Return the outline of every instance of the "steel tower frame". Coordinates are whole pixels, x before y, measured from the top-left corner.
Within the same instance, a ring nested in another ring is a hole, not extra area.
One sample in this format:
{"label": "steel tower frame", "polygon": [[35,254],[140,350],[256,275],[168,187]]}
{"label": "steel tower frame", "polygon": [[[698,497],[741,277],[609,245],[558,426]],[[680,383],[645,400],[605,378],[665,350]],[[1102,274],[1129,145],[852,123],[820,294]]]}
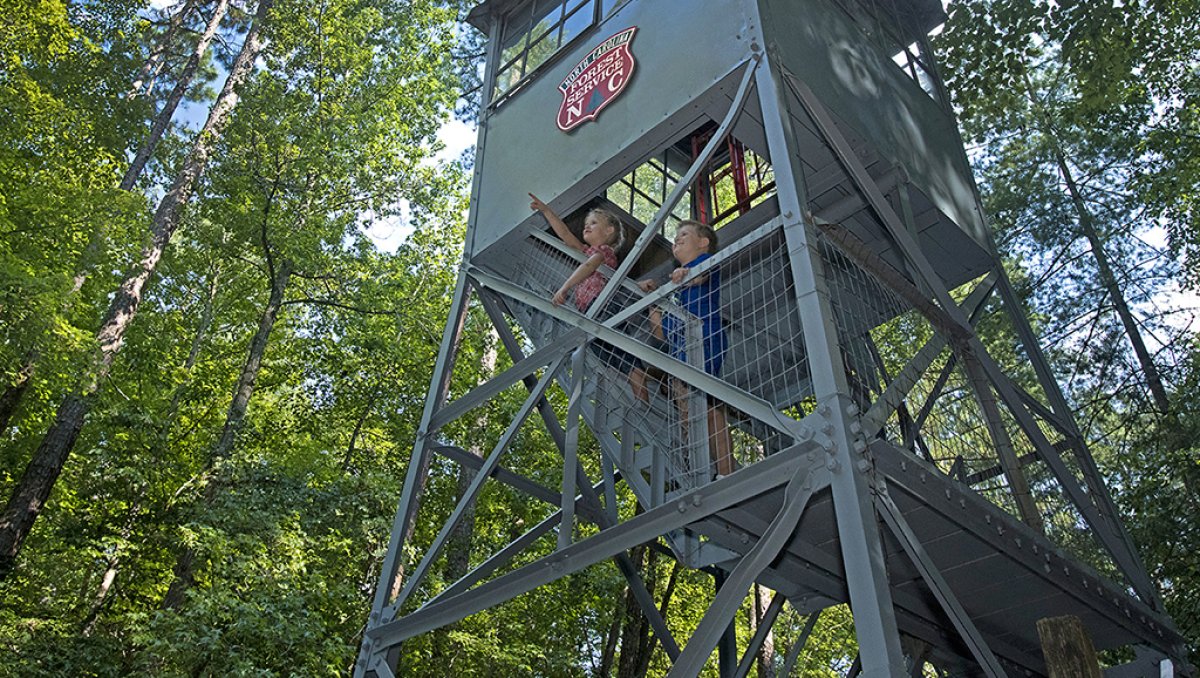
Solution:
{"label": "steel tower frame", "polygon": [[[855,670],[868,677],[919,675],[926,660],[963,675],[1040,675],[1045,663],[1023,633],[1005,625],[1058,611],[1084,615],[1101,636],[1140,647],[1139,658],[1118,675],[1153,675],[1186,668],[1182,644],[1140,559],[997,256],[966,297],[949,288],[920,243],[903,171],[884,174],[865,165],[861,144],[849,139],[827,106],[786,64],[767,35],[759,35],[751,56],[731,71],[727,109],[715,132],[637,239],[587,314],[564,308],[468,254],[463,260],[354,675],[392,677],[397,648],[403,641],[496,605],[608,559],[617,565],[671,661],[670,676],[697,676],[724,639],[721,676],[743,676],[786,601],[811,616],[801,639],[807,639],[822,608],[844,599],[853,611],[860,652]],[[744,256],[770,236],[783,246],[809,364],[812,408],[791,415],[765,399],[661,352],[620,329],[668,293],[628,304],[609,318],[600,316],[727,135],[751,110],[760,119],[777,184],[778,213],[740,237],[707,264],[709,271]],[[641,481],[629,472],[631,436],[612,436],[613,424],[588,396],[585,346],[604,341],[761,423],[788,445],[725,478],[650,500],[643,513],[622,520],[616,511],[618,485]],[[850,383],[849,347],[842,331],[828,252],[832,248],[906,305],[934,331],[870,403]],[[967,482],[915,453],[925,417],[955,368],[965,376],[996,454],[994,476],[1005,478],[1013,507],[1007,510],[982,497]],[[548,517],[472,568],[467,575],[414,608],[414,595],[486,481],[502,482],[548,505]],[[674,638],[627,553],[634,546],[653,542],[692,564],[676,536],[687,531],[706,536],[709,551],[725,549],[732,555],[718,566],[724,581],[699,625],[686,643]],[[1049,539],[1025,470],[1043,465],[1113,564],[1119,582],[1100,574]],[[835,161],[839,179],[900,256],[900,266],[817,209],[805,161],[815,139]],[[418,563],[407,569],[403,556],[435,453],[476,474]],[[452,402],[447,399],[460,337],[472,301],[484,309],[513,365]],[[441,429],[520,382],[529,394],[489,454],[479,455],[439,438]],[[562,458],[562,487],[550,488],[500,463],[519,432],[536,411]],[[981,311],[988,302],[1002,304],[1045,397],[1040,399],[1015,381],[989,352],[976,331]],[[754,582],[807,593],[775,596],[757,633],[736,658],[725,632]],[[1046,597],[1042,608],[1031,602],[1000,621],[985,614],[1005,593],[981,581],[964,589],[963,582],[981,564],[997,567]],[[533,349],[511,327],[517,305],[566,329]],[[580,421],[589,422],[602,449],[602,479],[591,479],[580,465]],[[553,552],[497,577],[495,573],[557,529],[557,546]],[[801,523],[819,520],[834,524],[833,551],[810,548]],[[561,421],[545,396],[557,386],[568,396],[567,417]],[[931,395],[914,391],[949,350]],[[894,416],[901,420],[906,445],[892,443],[882,433]],[[576,521],[594,524],[597,533],[575,541]],[[495,74],[498,47],[493,39],[485,82]],[[534,231],[529,241],[555,248],[554,239]],[[785,676],[805,643],[801,640],[785,659]],[[921,652],[913,651],[901,634],[918,639]]]}

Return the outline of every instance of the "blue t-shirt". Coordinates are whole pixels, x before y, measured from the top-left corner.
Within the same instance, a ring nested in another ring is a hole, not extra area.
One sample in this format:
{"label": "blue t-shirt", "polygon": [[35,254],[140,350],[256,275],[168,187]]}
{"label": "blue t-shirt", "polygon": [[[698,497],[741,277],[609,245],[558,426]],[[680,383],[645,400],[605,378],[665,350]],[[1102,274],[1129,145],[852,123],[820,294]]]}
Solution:
{"label": "blue t-shirt", "polygon": [[[680,306],[700,321],[704,352],[704,371],[715,376],[719,375],[724,355],[728,347],[727,340],[720,314],[720,271],[715,268],[705,274],[706,280],[681,288],[678,292]],[[672,356],[687,363],[686,346],[686,325],[678,318],[667,314],[663,319],[663,328]],[[682,265],[692,269],[712,256],[707,253],[703,253],[690,262]]]}

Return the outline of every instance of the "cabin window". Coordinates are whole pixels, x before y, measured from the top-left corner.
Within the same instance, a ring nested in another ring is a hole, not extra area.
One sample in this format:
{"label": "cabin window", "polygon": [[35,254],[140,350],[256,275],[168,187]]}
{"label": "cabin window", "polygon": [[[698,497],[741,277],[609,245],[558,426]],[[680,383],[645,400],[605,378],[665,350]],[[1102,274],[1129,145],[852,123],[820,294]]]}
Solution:
{"label": "cabin window", "polygon": [[[884,3],[879,0],[834,0],[834,4],[877,45],[891,55],[894,63],[920,86],[923,91],[936,101],[945,103],[936,80],[930,56],[925,53],[925,42],[919,38],[915,42],[912,28],[905,31],[905,14],[895,1]],[[932,35],[941,31],[940,27],[933,29]]]}
{"label": "cabin window", "polygon": [[[734,137],[727,136],[713,157],[680,199],[661,227],[661,234],[669,240],[673,239],[677,224],[684,219],[696,219],[718,229],[776,194],[773,170],[768,161]],[[607,188],[605,197],[644,224],[650,223],[684,174],[715,132],[717,126],[713,124],[698,130],[655,155]]]}
{"label": "cabin window", "polygon": [[598,13],[612,4],[611,0],[534,0],[524,4],[505,17],[501,31],[500,61],[494,83],[492,100],[498,103],[515,91],[542,65],[583,32],[596,23]]}
{"label": "cabin window", "polygon": [[[691,163],[689,157],[670,146],[666,151],[655,155],[610,186],[604,196],[644,224],[650,224]],[[663,224],[663,232],[671,237],[679,221],[690,218],[691,191],[687,190]]]}

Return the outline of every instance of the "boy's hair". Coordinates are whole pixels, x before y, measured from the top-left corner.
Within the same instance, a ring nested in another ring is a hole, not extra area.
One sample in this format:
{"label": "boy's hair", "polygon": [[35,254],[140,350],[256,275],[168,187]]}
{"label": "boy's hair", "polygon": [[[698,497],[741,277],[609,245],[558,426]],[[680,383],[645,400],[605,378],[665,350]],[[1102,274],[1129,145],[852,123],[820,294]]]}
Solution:
{"label": "boy's hair", "polygon": [[716,253],[718,246],[718,237],[715,230],[709,225],[693,219],[680,220],[676,228],[691,227],[695,232],[698,237],[708,239],[709,243],[707,253],[712,254]]}
{"label": "boy's hair", "polygon": [[592,208],[587,214],[587,216],[596,216],[599,220],[606,221],[614,230],[613,241],[609,243],[615,253],[621,249],[625,243],[625,230],[621,221],[614,213],[606,209],[600,208]]}

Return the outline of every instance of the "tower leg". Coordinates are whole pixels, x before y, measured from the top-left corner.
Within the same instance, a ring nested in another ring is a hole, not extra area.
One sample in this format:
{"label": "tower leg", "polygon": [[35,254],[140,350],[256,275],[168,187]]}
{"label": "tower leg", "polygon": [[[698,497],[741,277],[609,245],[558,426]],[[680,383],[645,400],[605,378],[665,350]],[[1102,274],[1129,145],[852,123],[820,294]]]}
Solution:
{"label": "tower leg", "polygon": [[[427,436],[433,413],[446,401],[458,343],[467,315],[467,300],[470,294],[470,285],[464,272],[460,271],[426,399],[423,412],[406,475],[400,502],[393,523],[389,545],[376,588],[367,628],[386,622],[385,615],[399,581],[403,547],[417,510],[424,487],[425,471],[430,453]],[[368,667],[374,650],[365,633],[354,671],[355,678],[362,678],[370,668],[379,674],[378,667]]]}
{"label": "tower leg", "polygon": [[854,463],[863,458],[853,453],[855,443],[863,443],[851,437],[849,417],[856,413],[847,385],[827,290],[823,282],[821,257],[810,238],[801,167],[793,151],[797,146],[789,121],[790,115],[781,82],[782,75],[769,54],[764,65],[758,69],[757,83],[772,166],[775,172],[786,243],[792,255],[792,270],[816,399],[833,443],[828,459],[839,536],[864,675],[868,678],[882,678],[901,675],[905,672],[879,529],[871,502],[868,475]]}

